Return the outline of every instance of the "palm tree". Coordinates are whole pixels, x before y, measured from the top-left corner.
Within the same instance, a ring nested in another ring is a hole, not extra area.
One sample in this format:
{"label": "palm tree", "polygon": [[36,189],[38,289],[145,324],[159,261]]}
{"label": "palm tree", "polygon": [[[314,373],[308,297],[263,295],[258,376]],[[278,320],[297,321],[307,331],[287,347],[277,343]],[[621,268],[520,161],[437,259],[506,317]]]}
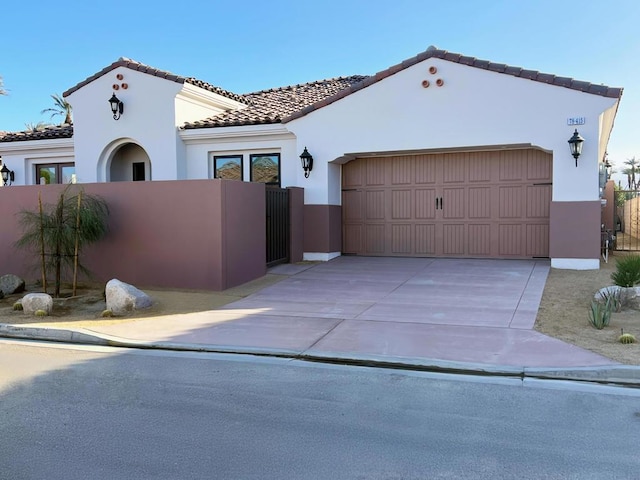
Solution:
{"label": "palm tree", "polygon": [[[638,185],[636,181],[636,172],[639,171],[639,165],[635,157],[625,160],[624,164],[630,167],[624,171],[628,176],[628,184],[630,189],[637,189]],[[625,171],[628,170],[628,174],[627,171]]]}
{"label": "palm tree", "polygon": [[50,126],[50,124],[40,121],[36,123],[30,122],[25,124],[26,131],[31,132],[35,132],[40,131],[49,126]]}
{"label": "palm tree", "polygon": [[58,115],[64,116],[64,124],[72,124],[72,107],[61,95],[55,94],[50,96],[54,101],[54,107],[45,109],[41,111],[41,114],[47,113],[51,113],[51,119]]}

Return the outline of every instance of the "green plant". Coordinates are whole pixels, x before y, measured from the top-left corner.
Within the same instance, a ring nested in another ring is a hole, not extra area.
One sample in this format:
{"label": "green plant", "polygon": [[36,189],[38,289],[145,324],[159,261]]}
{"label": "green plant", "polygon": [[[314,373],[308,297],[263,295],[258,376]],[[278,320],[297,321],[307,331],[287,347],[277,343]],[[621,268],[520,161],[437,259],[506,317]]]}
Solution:
{"label": "green plant", "polygon": [[13,304],[13,310],[16,311],[21,311],[23,310],[23,306],[21,302],[19,301],[18,301]]}
{"label": "green plant", "polygon": [[602,303],[596,301],[592,301],[589,313],[589,321],[592,326],[597,329],[600,330],[609,325],[610,318],[611,314],[611,305],[607,302]]}
{"label": "green plant", "polygon": [[609,305],[611,310],[615,312],[620,312],[622,308],[621,288],[609,287],[600,291],[600,296],[605,305]]}
{"label": "green plant", "polygon": [[54,281],[55,297],[59,297],[63,274],[73,274],[73,294],[75,297],[78,269],[87,275],[88,271],[79,261],[81,251],[85,246],[102,238],[107,233],[107,219],[109,212],[106,202],[97,196],[87,194],[77,185],[70,184],[61,192],[56,204],[43,204],[39,200],[39,208],[35,211],[23,210],[18,214],[24,233],[16,243],[17,247],[30,249],[40,257],[43,289],[47,293],[47,272],[54,272]]}
{"label": "green plant", "polygon": [[640,255],[630,255],[618,259],[616,263],[616,271],[611,274],[611,278],[616,285],[623,287],[632,287],[640,282]]}
{"label": "green plant", "polygon": [[102,317],[113,317],[113,313],[112,310],[108,309],[105,309],[101,314]]}
{"label": "green plant", "polygon": [[635,337],[631,334],[626,333],[628,334],[623,334],[619,337],[618,341],[623,344],[632,344],[636,342],[636,341]]}
{"label": "green plant", "polygon": [[35,316],[41,317],[46,316],[48,315],[46,311],[41,309],[39,309],[34,312]]}

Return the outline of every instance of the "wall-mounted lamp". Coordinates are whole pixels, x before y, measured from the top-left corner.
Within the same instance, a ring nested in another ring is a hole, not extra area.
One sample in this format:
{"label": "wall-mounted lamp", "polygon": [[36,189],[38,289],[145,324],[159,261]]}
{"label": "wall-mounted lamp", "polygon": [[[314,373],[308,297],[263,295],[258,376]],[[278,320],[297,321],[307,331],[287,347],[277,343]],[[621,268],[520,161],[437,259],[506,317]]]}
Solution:
{"label": "wall-mounted lamp", "polygon": [[582,148],[584,140],[580,135],[576,128],[573,135],[568,141],[570,148],[571,155],[575,158],[576,166],[577,167],[578,158],[582,152]]}
{"label": "wall-mounted lamp", "polygon": [[0,170],[0,173],[2,180],[4,186],[8,186],[12,184],[15,180],[15,176],[14,171],[9,170],[5,163]]}
{"label": "wall-mounted lamp", "polygon": [[109,100],[110,105],[114,120],[118,120],[122,114],[123,112],[123,102],[116,97],[115,93],[113,93],[111,98]]}
{"label": "wall-mounted lamp", "polygon": [[606,152],[605,151],[605,155],[604,166],[605,168],[607,181],[611,178],[612,170],[613,172],[613,167],[611,163],[610,163]]}
{"label": "wall-mounted lamp", "polygon": [[312,155],[308,152],[307,148],[305,147],[302,154],[300,156],[301,161],[303,170],[304,170],[304,174],[305,178],[309,178],[309,174],[312,170],[313,166],[313,159]]}

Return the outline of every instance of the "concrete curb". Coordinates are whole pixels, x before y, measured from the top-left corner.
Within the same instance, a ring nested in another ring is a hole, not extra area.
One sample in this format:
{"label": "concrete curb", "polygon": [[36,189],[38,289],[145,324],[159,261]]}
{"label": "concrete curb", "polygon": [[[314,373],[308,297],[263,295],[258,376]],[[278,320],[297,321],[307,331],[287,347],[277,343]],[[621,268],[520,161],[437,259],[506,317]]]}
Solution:
{"label": "concrete curb", "polygon": [[621,365],[615,366],[555,368],[521,367],[468,363],[416,357],[388,357],[377,355],[367,355],[347,354],[340,352],[313,352],[285,349],[177,343],[161,341],[157,342],[137,341],[98,333],[83,329],[72,330],[49,327],[23,327],[0,323],[0,337],[17,339],[46,341],[127,348],[236,354],[288,359],[322,363],[431,372],[493,377],[526,378],[545,380],[559,380],[622,386],[636,388],[640,388],[640,366]]}

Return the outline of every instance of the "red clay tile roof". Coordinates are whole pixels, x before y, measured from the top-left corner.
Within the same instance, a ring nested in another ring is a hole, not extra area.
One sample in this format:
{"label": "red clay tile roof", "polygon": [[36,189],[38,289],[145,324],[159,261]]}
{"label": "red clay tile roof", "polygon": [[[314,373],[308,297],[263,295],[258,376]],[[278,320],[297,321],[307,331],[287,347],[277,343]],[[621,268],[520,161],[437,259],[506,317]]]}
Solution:
{"label": "red clay tile roof", "polygon": [[[126,58],[122,58],[63,93],[65,97],[99,77],[120,66],[180,83],[189,83],[245,104],[246,108],[226,112],[203,120],[187,123],[181,128],[190,129],[263,124],[284,123],[301,117],[341,99],[353,93],[429,58],[436,58],[473,67],[602,96],[612,98],[621,98],[623,88],[613,88],[572,79],[487,61],[450,52],[431,46],[424,52],[371,76],[362,76],[358,75],[324,80],[240,95],[232,93],[194,78],[178,76],[140,63]],[[54,138],[70,138],[73,134],[73,126],[67,125],[31,132],[6,133],[0,136],[0,142],[35,140]]]}
{"label": "red clay tile roof", "polygon": [[623,88],[616,88],[579,81],[569,77],[562,77],[508,65],[496,63],[442,50],[434,46],[430,46],[427,50],[413,57],[366,78],[361,82],[350,86],[334,95],[297,111],[282,119],[283,123],[299,118],[341,99],[357,91],[405,69],[430,58],[437,58],[474,67],[562,87],[611,98],[621,98]]}
{"label": "red clay tile roof", "polygon": [[361,81],[368,77],[357,75],[355,76],[334,78],[279,88],[260,91],[243,95],[244,103],[248,104],[248,107],[238,110],[229,111],[204,120],[186,123],[183,128],[188,129],[246,125],[267,124],[280,123],[283,118],[333,95]]}
{"label": "red clay tile roof", "polygon": [[59,126],[49,126],[33,131],[11,132],[4,132],[4,134],[0,134],[0,142],[14,142],[36,140],[44,140],[60,138],[71,138],[73,135],[73,125],[66,124]]}
{"label": "red clay tile roof", "polygon": [[157,69],[128,58],[121,57],[120,59],[93,75],[89,77],[63,93],[63,98],[67,96],[91,82],[113,70],[119,67],[123,67],[182,84],[188,83],[239,102],[243,101],[241,96],[192,77],[185,77],[173,74],[170,72]]}

